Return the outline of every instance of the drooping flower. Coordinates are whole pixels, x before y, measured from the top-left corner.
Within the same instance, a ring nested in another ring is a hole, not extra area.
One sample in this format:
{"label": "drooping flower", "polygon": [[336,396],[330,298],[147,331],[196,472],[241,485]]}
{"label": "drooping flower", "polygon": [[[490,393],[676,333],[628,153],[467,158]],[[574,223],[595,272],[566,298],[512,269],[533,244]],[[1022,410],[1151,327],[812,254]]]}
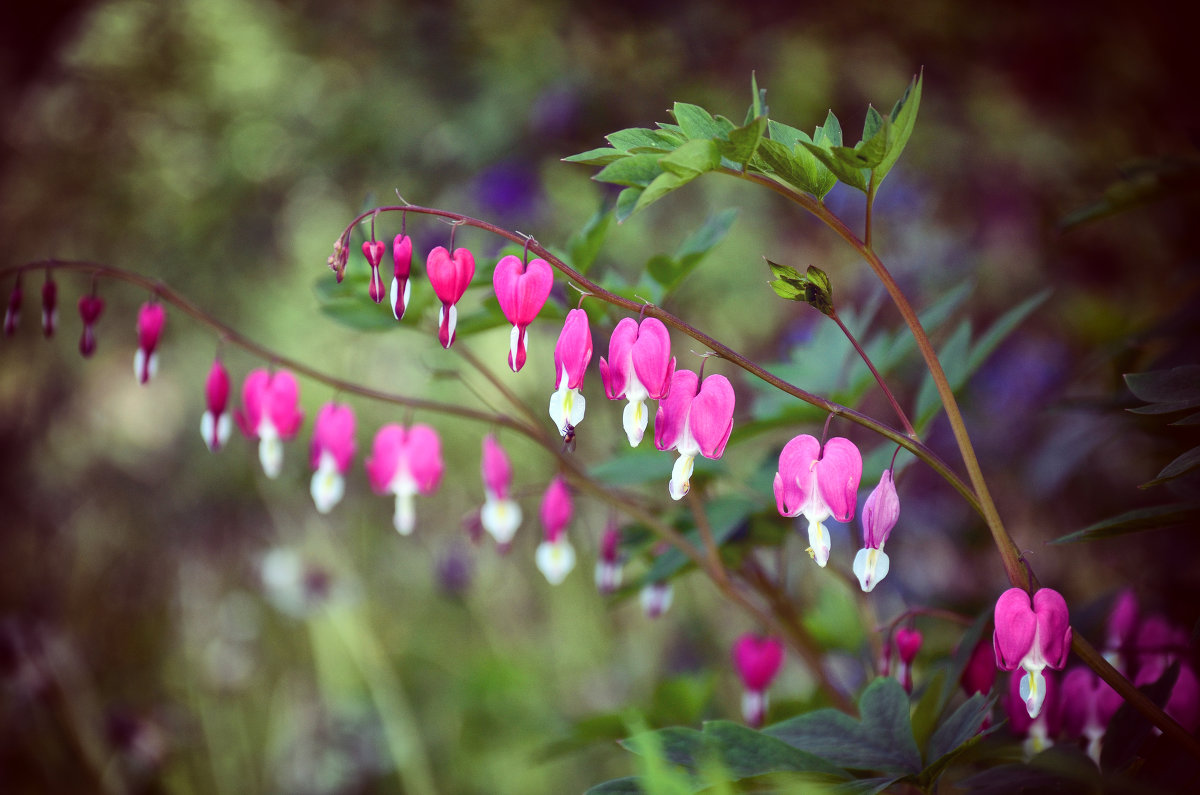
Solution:
{"label": "drooping flower", "polygon": [[42,289],[42,325],[44,336],[48,338],[52,337],[56,328],[58,316],[57,303],[57,286],[48,269]]}
{"label": "drooping flower", "polygon": [[732,386],[726,377],[718,374],[708,376],[701,385],[697,374],[689,370],[676,370],[672,376],[669,394],[660,403],[655,419],[655,445],[658,450],[674,449],[680,454],[673,467],[669,488],[670,496],[677,501],[689,492],[695,456],[700,455],[710,459],[720,459],[731,432],[736,399]]}
{"label": "drooping flower", "polygon": [[639,602],[645,616],[650,619],[656,619],[668,611],[673,602],[673,584],[668,581],[660,581],[644,584],[639,593]]}
{"label": "drooping flower", "polygon": [[861,515],[864,547],[856,555],[853,565],[853,570],[864,592],[870,592],[889,573],[890,561],[883,547],[899,517],[899,503],[891,468],[883,472],[879,483],[866,500]]}
{"label": "drooping flower", "polygon": [[243,408],[235,414],[238,425],[247,437],[259,440],[259,459],[267,477],[274,478],[280,473],[282,464],[282,442],[291,439],[299,432],[303,419],[303,412],[298,408],[299,388],[296,379],[289,371],[282,370],[272,374],[265,369],[257,369],[250,372],[243,383],[242,396]]}
{"label": "drooping flower", "polygon": [[981,638],[973,650],[960,678],[960,684],[968,697],[977,693],[989,694],[995,682],[997,668],[995,662],[993,649],[986,638]]}
{"label": "drooping flower", "polygon": [[148,302],[143,304],[139,310],[137,323],[138,347],[134,361],[134,369],[138,382],[144,385],[156,374],[158,359],[156,349],[165,321],[166,315],[163,306],[157,302]]}
{"label": "drooping flower", "polygon": [[784,658],[784,648],[782,642],[772,637],[762,637],[752,634],[743,634],[734,644],[732,653],[734,664],[744,688],[742,703],[743,719],[749,727],[758,728],[763,724],[766,715],[768,700],[766,692],[782,666]]}
{"label": "drooping flower", "polygon": [[568,312],[554,350],[555,376],[556,390],[551,397],[549,407],[550,416],[564,437],[585,418],[586,401],[580,393],[593,350],[588,317],[582,309],[573,309]]}
{"label": "drooping flower", "polygon": [[1123,702],[1121,696],[1086,666],[1075,666],[1063,677],[1061,692],[1062,720],[1064,729],[1068,735],[1086,738],[1088,755],[1099,765],[1101,748],[1107,725]]}
{"label": "drooping flower", "polygon": [[820,567],[827,565],[830,549],[830,536],[823,523],[831,517],[840,522],[850,522],[854,516],[857,492],[862,472],[862,459],[857,447],[847,439],[838,436],[827,441],[823,447],[812,435],[803,434],[795,437],[787,443],[781,452],[774,482],[774,491],[779,513],[787,518],[803,514],[808,521],[809,553]]}
{"label": "drooping flower", "polygon": [[230,380],[228,374],[219,358],[215,358],[206,381],[205,391],[206,397],[206,409],[201,422],[201,434],[209,450],[214,452],[224,446],[230,435],[232,424],[230,417],[226,409],[230,387]]}
{"label": "drooping flower", "polygon": [[1191,734],[1200,724],[1200,683],[1192,666],[1182,657],[1188,650],[1188,633],[1181,628],[1170,624],[1163,616],[1151,615],[1142,621],[1136,633],[1135,652],[1137,663],[1137,673],[1133,680],[1134,684],[1139,687],[1158,681],[1175,661],[1180,661],[1181,665],[1176,680],[1166,704],[1163,709]]}
{"label": "drooping flower", "polygon": [[94,327],[104,309],[104,301],[97,295],[84,295],[79,299],[78,308],[83,323],[83,327],[79,347],[81,353],[85,358],[90,356],[95,352],[96,340]]}
{"label": "drooping flower", "polygon": [[616,325],[610,340],[608,359],[600,358],[600,369],[607,397],[611,400],[626,398],[628,402],[623,414],[624,428],[631,447],[637,447],[643,437],[648,424],[648,410],[645,404],[646,399],[663,400],[669,393],[676,362],[671,355],[669,333],[665,325],[657,318],[646,318],[639,324],[631,318],[624,318]]}
{"label": "drooping flower", "polygon": [[310,462],[314,472],[309,490],[319,513],[328,513],[343,498],[345,490],[344,476],[351,464],[355,453],[355,417],[352,409],[347,405],[330,402],[323,406],[316,416],[311,444]]}
{"label": "drooping flower", "polygon": [[1068,606],[1060,593],[1048,588],[1041,588],[1031,598],[1023,588],[1010,588],[1001,595],[995,606],[993,645],[997,666],[1010,672],[1020,667],[1026,672],[1020,679],[1019,692],[1030,717],[1035,719],[1041,710],[1046,693],[1043,669],[1047,667],[1061,671],[1069,654],[1071,635]]}
{"label": "drooping flower", "polygon": [[501,551],[506,551],[523,519],[521,507],[509,494],[513,475],[511,464],[504,450],[490,433],[483,438],[481,469],[485,495],[485,500],[480,517],[482,526],[495,540]]}
{"label": "drooping flower", "polygon": [[555,476],[544,495],[540,511],[544,532],[544,539],[537,547],[535,561],[537,566],[551,585],[559,585],[575,566],[576,557],[574,549],[566,535],[565,529],[573,514],[573,507],[565,481],[559,476]]}
{"label": "drooping flower", "polygon": [[411,284],[410,279],[412,255],[412,239],[406,235],[400,234],[394,238],[393,247],[394,278],[390,288],[390,301],[394,316],[398,320],[402,319],[409,303],[411,295]]}
{"label": "drooping flower", "polygon": [[19,324],[20,313],[23,297],[20,274],[17,279],[10,294],[4,320],[4,336],[9,337],[14,335]]}
{"label": "drooping flower", "polygon": [[438,246],[431,251],[427,259],[427,274],[434,291],[441,303],[439,311],[439,340],[443,347],[448,349],[454,341],[457,318],[456,304],[463,296],[474,275],[475,269],[474,258],[470,251],[464,248],[455,249],[452,256],[445,247]]}
{"label": "drooping flower", "polygon": [[600,554],[595,567],[595,583],[600,594],[608,595],[614,592],[620,587],[623,577],[623,572],[619,549],[621,534],[615,524],[610,523],[606,528],[602,537],[600,548]]}
{"label": "drooping flower", "polygon": [[394,526],[401,535],[410,535],[415,527],[414,495],[419,494],[429,495],[438,487],[444,469],[439,436],[434,429],[424,424],[414,424],[408,431],[401,425],[392,423],[383,426],[374,437],[372,455],[364,462],[369,480],[376,494],[395,494]]}
{"label": "drooping flower", "polygon": [[923,641],[922,634],[916,628],[902,627],[895,632],[895,643],[900,662],[897,677],[906,691],[911,693],[913,688],[912,665],[919,651]]}
{"label": "drooping flower", "polygon": [[370,240],[363,242],[362,247],[363,254],[367,261],[370,269],[369,297],[376,303],[381,303],[385,292],[379,269],[386,247],[383,241]]}
{"label": "drooping flower", "polygon": [[553,284],[553,270],[545,260],[536,258],[524,264],[516,255],[507,255],[498,262],[493,275],[493,286],[501,309],[513,327],[510,336],[509,366],[515,373],[522,368],[527,358],[526,345],[526,330],[545,304]]}

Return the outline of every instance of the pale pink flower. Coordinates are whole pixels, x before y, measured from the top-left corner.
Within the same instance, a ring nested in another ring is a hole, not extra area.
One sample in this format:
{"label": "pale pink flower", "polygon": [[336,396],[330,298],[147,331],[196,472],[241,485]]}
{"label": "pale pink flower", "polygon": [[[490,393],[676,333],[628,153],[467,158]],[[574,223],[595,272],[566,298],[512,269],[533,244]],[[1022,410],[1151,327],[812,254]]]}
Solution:
{"label": "pale pink flower", "polygon": [[288,371],[279,371],[273,374],[264,369],[257,369],[250,372],[243,383],[242,396],[243,408],[235,413],[236,420],[243,433],[250,438],[259,440],[259,459],[267,477],[274,478],[280,473],[282,464],[282,441],[290,440],[299,432],[304,416],[298,407],[299,387],[295,377]]}
{"label": "pale pink flower", "polygon": [[394,494],[396,500],[393,521],[396,530],[403,535],[411,534],[415,527],[414,497],[417,493],[428,495],[438,488],[444,468],[439,437],[434,429],[426,425],[416,424],[407,430],[399,424],[387,424],[381,428],[374,438],[372,454],[365,463],[371,487],[378,494]]}
{"label": "pale pink flower", "polygon": [[311,444],[310,462],[314,472],[311,482],[310,491],[319,513],[328,513],[343,498],[345,491],[345,474],[351,465],[355,452],[355,417],[353,411],[347,404],[328,403],[321,408],[316,416]]}
{"label": "pale pink flower", "polygon": [[824,567],[828,561],[830,549],[830,536],[823,522],[831,517],[840,522],[847,522],[853,519],[862,469],[862,459],[857,447],[847,439],[838,436],[825,443],[824,448],[812,435],[802,434],[791,439],[781,452],[774,482],[774,491],[779,513],[787,518],[803,514],[808,521],[809,553],[820,567]]}
{"label": "pale pink flower", "polygon": [[883,472],[879,483],[866,500],[861,515],[864,546],[856,555],[853,565],[853,571],[857,577],[864,592],[870,592],[890,571],[890,560],[882,549],[899,517],[899,502],[892,475],[892,469]]}
{"label": "pale pink flower", "polygon": [[610,342],[608,359],[600,358],[600,370],[607,397],[611,400],[624,398],[628,400],[623,415],[623,425],[631,446],[638,447],[648,425],[649,414],[645,403],[646,399],[663,400],[669,393],[676,362],[671,355],[669,332],[664,324],[656,318],[647,318],[638,323],[630,318],[624,318],[615,326]]}
{"label": "pale pink flower", "polygon": [[696,455],[711,459],[720,459],[731,432],[736,399],[731,383],[723,375],[710,375],[700,384],[697,374],[689,370],[676,370],[672,377],[669,393],[660,403],[655,419],[655,447],[660,450],[675,450],[680,454],[673,467],[669,488],[670,496],[677,501],[688,493]]}

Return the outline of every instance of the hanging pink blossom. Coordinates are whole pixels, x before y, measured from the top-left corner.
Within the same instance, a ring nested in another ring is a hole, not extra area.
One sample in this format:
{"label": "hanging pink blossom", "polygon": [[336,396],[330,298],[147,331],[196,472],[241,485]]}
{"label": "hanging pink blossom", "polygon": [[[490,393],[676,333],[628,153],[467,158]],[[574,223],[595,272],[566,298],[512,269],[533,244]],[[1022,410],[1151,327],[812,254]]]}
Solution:
{"label": "hanging pink blossom", "polygon": [[493,275],[493,286],[501,309],[508,320],[513,326],[510,336],[509,366],[515,373],[522,368],[527,358],[526,344],[526,330],[544,306],[553,285],[553,270],[545,260],[536,258],[526,263],[514,255],[507,255],[498,262]]}
{"label": "hanging pink blossom", "polygon": [[79,299],[78,307],[83,326],[79,347],[81,353],[85,358],[91,356],[96,349],[95,325],[104,310],[104,300],[95,295],[84,295]]}
{"label": "hanging pink blossom", "polygon": [[362,252],[368,263],[370,270],[369,297],[376,303],[382,303],[385,292],[379,269],[386,247],[383,241],[370,240],[362,243]]}
{"label": "hanging pink blossom", "polygon": [[648,425],[648,410],[645,404],[646,399],[663,400],[669,393],[676,363],[671,353],[669,332],[664,324],[656,318],[647,318],[638,323],[630,318],[624,318],[615,327],[610,340],[608,359],[600,358],[600,370],[607,397],[611,400],[624,398],[628,400],[623,415],[623,425],[631,447],[638,447]]}
{"label": "hanging pink blossom", "polygon": [[787,518],[803,514],[808,521],[809,553],[820,567],[824,567],[828,561],[830,549],[830,536],[823,523],[831,517],[840,522],[847,522],[853,519],[862,469],[862,459],[857,447],[847,439],[835,436],[822,446],[812,435],[802,434],[791,439],[781,452],[774,482],[774,491],[779,513]]}
{"label": "hanging pink blossom", "polygon": [[244,407],[235,414],[238,425],[247,437],[259,440],[259,458],[267,478],[276,478],[280,472],[282,464],[282,442],[293,438],[298,432],[303,421],[303,412],[298,408],[299,386],[294,376],[286,370],[271,373],[264,369],[257,369],[250,372],[243,383],[242,395]]}
{"label": "hanging pink blossom", "polygon": [[146,384],[157,372],[158,357],[156,350],[159,338],[165,323],[166,313],[162,305],[157,302],[147,302],[142,305],[139,311],[137,320],[138,348],[135,354],[134,365],[135,376],[140,384]]}
{"label": "hanging pink blossom", "polygon": [[227,404],[230,387],[230,380],[228,374],[219,358],[215,358],[206,381],[205,391],[206,399],[206,409],[201,422],[201,434],[210,451],[215,452],[226,444],[231,432],[232,423],[227,410]]}
{"label": "hanging pink blossom", "polygon": [[586,312],[581,309],[573,309],[568,312],[554,350],[555,378],[556,390],[550,399],[549,414],[562,436],[567,436],[585,418],[586,400],[580,392],[593,351],[589,322]]}
{"label": "hanging pink blossom", "polygon": [[573,515],[573,507],[567,485],[561,476],[555,476],[544,494],[540,509],[541,519],[544,530],[544,539],[537,548],[535,561],[538,568],[552,585],[559,585],[575,566],[576,557],[574,549],[567,537],[565,530]]}
{"label": "hanging pink blossom", "polygon": [[853,565],[853,571],[857,577],[864,592],[870,592],[890,571],[890,560],[882,549],[899,517],[899,502],[890,467],[883,472],[879,483],[866,500],[861,515],[864,547],[856,555]]}
{"label": "hanging pink blossom", "polygon": [[481,469],[485,495],[485,500],[480,516],[481,524],[494,539],[502,551],[506,551],[523,519],[521,507],[509,494],[513,476],[512,468],[508,456],[493,435],[489,434],[483,438]]}
{"label": "hanging pink blossom", "polygon": [[1026,672],[1020,679],[1020,693],[1031,718],[1036,718],[1041,709],[1045,695],[1043,669],[1047,667],[1060,671],[1066,663],[1072,634],[1067,604],[1061,594],[1049,588],[1041,588],[1031,598],[1023,588],[1010,588],[1001,595],[995,606],[993,647],[997,666],[1010,672],[1020,667]]}
{"label": "hanging pink blossom", "polygon": [[42,325],[44,336],[48,338],[52,337],[56,329],[58,316],[57,303],[57,286],[48,269],[42,289]]}
{"label": "hanging pink blossom", "polygon": [[595,569],[595,580],[598,592],[603,595],[608,595],[614,592],[620,587],[623,576],[619,547],[621,538],[619,529],[614,524],[610,524],[605,530],[600,545],[600,552]]}
{"label": "hanging pink blossom", "polygon": [[710,459],[720,458],[731,433],[736,399],[731,383],[722,375],[710,375],[700,384],[697,374],[689,370],[676,370],[673,375],[669,393],[660,403],[655,419],[655,447],[660,450],[675,450],[680,454],[673,467],[669,488],[670,496],[677,501],[689,492],[695,456],[700,455]]}
{"label": "hanging pink blossom", "polygon": [[396,530],[403,535],[412,534],[416,521],[413,497],[417,494],[429,495],[439,486],[444,467],[439,436],[434,429],[426,425],[416,424],[407,430],[399,424],[387,424],[380,429],[374,440],[372,454],[365,464],[372,489],[378,494],[394,494],[396,500],[393,521]]}
{"label": "hanging pink blossom", "polygon": [[411,293],[411,286],[410,277],[413,245],[410,237],[400,233],[393,240],[393,280],[390,287],[390,302],[394,315],[398,321],[402,319],[409,304]]}
{"label": "hanging pink blossom", "polygon": [[19,324],[21,306],[23,299],[23,292],[21,284],[20,273],[18,273],[18,277],[10,294],[4,320],[4,336],[9,337],[14,335]]}
{"label": "hanging pink blossom", "polygon": [[897,677],[906,691],[911,693],[913,688],[912,665],[922,645],[923,637],[918,629],[906,627],[900,627],[895,634],[895,644],[900,662]]}
{"label": "hanging pink blossom", "polygon": [[734,644],[732,654],[735,667],[743,685],[744,691],[742,703],[743,719],[749,727],[758,728],[764,723],[768,704],[766,692],[781,668],[784,660],[784,646],[777,638],[743,634]]}
{"label": "hanging pink blossom", "polygon": [[345,491],[344,476],[351,464],[355,453],[355,417],[353,411],[347,404],[328,403],[319,410],[315,420],[310,455],[310,462],[314,472],[311,482],[310,491],[318,511],[323,514],[328,513],[343,498]]}
{"label": "hanging pink blossom", "polygon": [[456,304],[462,298],[474,275],[475,269],[474,258],[470,251],[464,248],[455,249],[452,256],[445,247],[438,246],[432,250],[427,259],[427,274],[434,291],[441,303],[439,314],[439,340],[443,347],[448,349],[454,341],[457,318]]}

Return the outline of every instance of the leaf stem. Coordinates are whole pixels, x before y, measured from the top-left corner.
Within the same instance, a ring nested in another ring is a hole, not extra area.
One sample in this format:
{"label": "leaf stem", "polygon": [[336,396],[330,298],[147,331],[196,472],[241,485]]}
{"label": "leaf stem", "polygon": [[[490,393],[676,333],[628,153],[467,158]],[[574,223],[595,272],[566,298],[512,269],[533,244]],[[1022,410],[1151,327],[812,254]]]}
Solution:
{"label": "leaf stem", "polygon": [[915,440],[919,440],[918,436],[904,411],[882,377],[873,364],[868,355],[834,309],[830,307],[829,317],[836,323],[853,346],[872,374],[896,413],[899,419],[910,437]]}

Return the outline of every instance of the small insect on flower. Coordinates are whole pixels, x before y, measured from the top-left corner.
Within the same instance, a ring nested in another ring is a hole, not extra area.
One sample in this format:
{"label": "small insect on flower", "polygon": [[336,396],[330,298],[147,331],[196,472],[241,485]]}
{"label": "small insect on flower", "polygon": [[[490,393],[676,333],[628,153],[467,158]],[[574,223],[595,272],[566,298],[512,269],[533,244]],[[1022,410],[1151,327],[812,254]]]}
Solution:
{"label": "small insect on flower", "polygon": [[565,421],[561,431],[563,438],[563,452],[574,452],[576,448],[576,439],[575,426],[568,421]]}

